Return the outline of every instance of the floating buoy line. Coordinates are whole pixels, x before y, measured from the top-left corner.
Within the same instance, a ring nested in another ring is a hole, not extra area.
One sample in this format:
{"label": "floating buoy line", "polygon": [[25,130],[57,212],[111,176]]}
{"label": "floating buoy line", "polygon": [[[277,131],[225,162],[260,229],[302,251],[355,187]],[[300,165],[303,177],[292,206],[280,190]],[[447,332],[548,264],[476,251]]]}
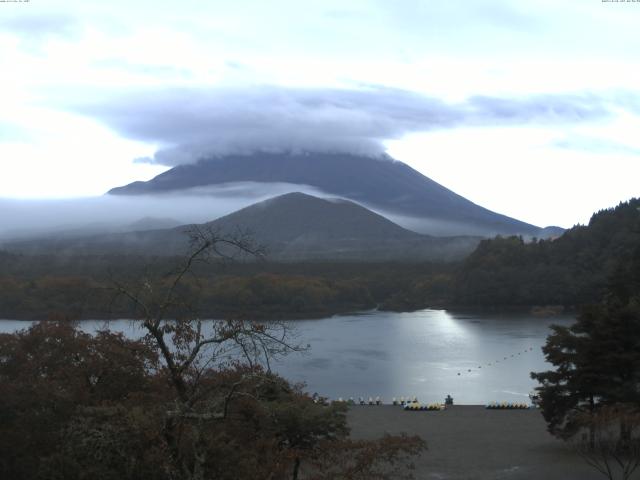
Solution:
{"label": "floating buoy line", "polygon": [[[497,359],[493,362],[489,362],[485,364],[485,367],[490,367],[500,363],[501,361],[504,362],[512,358],[516,358],[521,355],[533,351],[533,347],[530,347],[522,351],[516,352],[507,356],[502,357],[503,360]],[[471,373],[482,368],[483,365],[479,365],[474,369],[468,368],[466,373]],[[462,371],[457,372],[457,376],[462,376]]]}
{"label": "floating buoy line", "polygon": [[[413,411],[438,411],[445,410],[448,406],[453,404],[453,399],[448,396],[445,403],[435,403],[423,404],[418,401],[417,397],[413,397],[407,396],[406,398],[402,396],[398,399],[394,396],[390,405],[401,406],[404,410]],[[367,399],[359,396],[357,400],[352,397],[345,399],[340,397],[333,402],[344,403],[349,405],[374,406],[386,405],[380,396],[373,397],[371,396]],[[518,402],[514,403],[510,402],[491,402],[484,406],[488,409],[504,410],[535,408],[536,403],[532,397],[533,407],[526,403]],[[514,353],[484,364],[485,367],[491,367],[534,350],[532,346],[522,351]],[[325,397],[319,397],[315,393],[313,398],[316,403],[321,403],[327,405],[332,403],[332,401]],[[483,364],[479,364],[476,368],[468,368],[466,373],[470,373],[482,369]],[[459,371],[456,376],[461,376],[463,371]]]}

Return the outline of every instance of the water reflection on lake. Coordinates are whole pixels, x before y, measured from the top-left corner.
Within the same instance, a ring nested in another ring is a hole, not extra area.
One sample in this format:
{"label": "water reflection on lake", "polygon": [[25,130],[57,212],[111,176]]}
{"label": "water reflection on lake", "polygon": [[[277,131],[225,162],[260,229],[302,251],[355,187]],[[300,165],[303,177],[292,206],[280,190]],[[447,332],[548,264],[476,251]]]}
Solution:
{"label": "water reflection on lake", "polygon": [[[491,401],[523,401],[536,384],[529,377],[529,372],[547,369],[541,349],[549,332],[549,324],[569,324],[574,320],[569,316],[546,318],[517,314],[460,314],[439,310],[424,310],[410,313],[372,312],[321,319],[295,321],[299,342],[312,345],[306,354],[293,354],[271,365],[274,369],[290,380],[307,382],[307,390],[331,397],[382,396],[387,402],[394,396],[416,396],[423,402],[441,401],[450,393],[458,404],[476,404]],[[131,321],[119,320],[109,323],[111,330],[123,331],[130,337],[139,336],[141,331]],[[26,327],[29,323],[1,320],[0,331],[7,332]],[[90,331],[105,327],[102,321],[83,321],[83,329]]]}
{"label": "water reflection on lake", "polygon": [[529,377],[529,372],[547,369],[541,349],[549,332],[549,324],[569,324],[574,320],[569,317],[539,318],[528,315],[460,314],[437,310],[426,310],[412,313],[373,312],[364,314],[296,322],[302,339],[307,339],[313,349],[301,358],[287,359],[276,367],[287,379],[306,380],[309,390],[335,397],[383,396],[388,400],[393,396],[417,396],[422,401],[442,401],[447,394],[451,394],[457,403],[471,404],[484,403],[492,400],[519,401],[525,400],[535,384]]}

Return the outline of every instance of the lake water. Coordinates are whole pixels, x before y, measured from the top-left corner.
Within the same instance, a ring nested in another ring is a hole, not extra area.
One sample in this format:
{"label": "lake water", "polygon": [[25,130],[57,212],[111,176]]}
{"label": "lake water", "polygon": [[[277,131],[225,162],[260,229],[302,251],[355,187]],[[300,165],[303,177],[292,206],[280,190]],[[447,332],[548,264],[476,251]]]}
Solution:
{"label": "lake water", "polygon": [[[392,397],[415,396],[422,402],[442,401],[448,393],[460,404],[482,404],[492,401],[528,401],[528,393],[537,385],[529,376],[529,372],[549,369],[541,351],[551,324],[569,325],[574,319],[568,316],[544,318],[518,314],[461,314],[440,310],[425,310],[411,313],[371,312],[312,320],[292,321],[296,328],[299,342],[312,346],[308,353],[291,354],[271,367],[290,380],[306,382],[308,391],[334,398],[381,396],[388,403]],[[122,331],[134,338],[142,332],[127,319],[109,322],[111,330]],[[29,322],[0,320],[0,332],[11,332],[28,326]],[[104,322],[84,321],[81,326],[87,331],[103,328]]]}

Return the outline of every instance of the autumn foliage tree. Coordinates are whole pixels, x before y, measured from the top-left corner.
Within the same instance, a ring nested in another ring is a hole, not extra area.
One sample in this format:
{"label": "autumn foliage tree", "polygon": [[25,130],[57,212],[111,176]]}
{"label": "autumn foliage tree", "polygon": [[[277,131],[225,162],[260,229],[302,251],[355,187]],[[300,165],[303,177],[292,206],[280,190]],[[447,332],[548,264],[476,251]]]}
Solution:
{"label": "autumn foliage tree", "polygon": [[419,437],[388,437],[372,442],[349,440],[345,404],[324,405],[269,370],[272,357],[300,350],[286,323],[261,323],[236,319],[203,322],[197,314],[192,297],[181,288],[186,277],[197,283],[193,265],[216,258],[257,253],[244,238],[219,237],[215,232],[196,231],[192,251],[176,269],[163,276],[147,276],[127,281],[113,281],[115,295],[129,302],[143,338],[134,341],[106,330],[90,336],[67,322],[41,323],[14,335],[0,335],[0,477],[18,480],[30,478],[72,479],[238,479],[323,478],[378,479],[410,478],[402,462],[426,448]]}
{"label": "autumn foliage tree", "polygon": [[64,430],[77,413],[78,407],[95,408],[118,404],[122,405],[144,403],[144,398],[155,394],[154,378],[150,375],[157,363],[157,355],[143,343],[126,339],[120,334],[105,331],[92,335],[81,332],[68,322],[43,322],[14,335],[0,334],[0,452],[0,478],[35,478],[46,469],[45,463],[56,454],[65,437]]}

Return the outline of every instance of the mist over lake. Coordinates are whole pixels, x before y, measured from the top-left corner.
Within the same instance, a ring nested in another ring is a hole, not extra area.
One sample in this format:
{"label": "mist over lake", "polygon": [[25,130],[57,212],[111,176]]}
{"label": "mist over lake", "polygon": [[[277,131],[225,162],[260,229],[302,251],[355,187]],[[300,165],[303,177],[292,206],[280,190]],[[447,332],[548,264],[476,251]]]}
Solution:
{"label": "mist over lake", "polygon": [[[422,402],[442,401],[448,393],[460,404],[482,404],[492,401],[528,401],[527,395],[537,385],[529,376],[529,372],[549,369],[541,351],[551,324],[567,325],[573,322],[572,316],[540,317],[514,313],[458,313],[428,309],[415,312],[403,313],[373,311],[349,315],[340,315],[322,319],[289,321],[295,328],[296,342],[311,345],[306,353],[294,353],[272,364],[271,368],[293,382],[305,382],[307,391],[333,398],[381,396],[388,403],[392,397],[415,396]],[[143,331],[129,320],[115,320],[107,323],[111,330],[125,332],[128,337],[137,338]],[[31,322],[0,320],[0,332],[9,332],[28,327]],[[93,332],[108,325],[103,321],[81,321],[82,329]]]}

